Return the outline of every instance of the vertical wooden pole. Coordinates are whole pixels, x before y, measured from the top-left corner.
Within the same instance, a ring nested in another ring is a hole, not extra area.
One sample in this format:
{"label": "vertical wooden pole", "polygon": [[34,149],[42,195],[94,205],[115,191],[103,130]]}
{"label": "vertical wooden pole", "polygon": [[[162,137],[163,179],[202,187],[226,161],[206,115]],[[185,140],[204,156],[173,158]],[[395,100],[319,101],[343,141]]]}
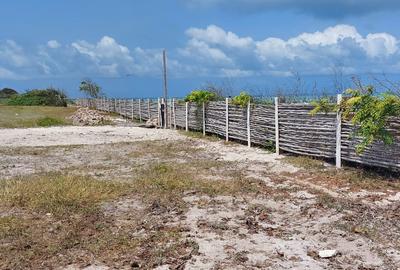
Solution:
{"label": "vertical wooden pole", "polygon": [[139,121],[142,122],[141,107],[141,99],[139,99]]}
{"label": "vertical wooden pole", "polygon": [[134,99],[131,99],[131,118],[133,121],[134,117]]}
{"label": "vertical wooden pole", "polygon": [[173,120],[174,129],[176,129],[176,114],[175,103],[175,101],[176,103],[175,98],[173,98],[172,103]]}
{"label": "vertical wooden pole", "polygon": [[280,154],[279,137],[279,98],[277,97],[275,97],[275,132],[276,150],[276,154]]}
{"label": "vertical wooden pole", "polygon": [[160,98],[158,98],[158,111],[157,109],[158,115],[157,114],[158,117],[158,125],[161,126],[161,122],[160,107]]}
{"label": "vertical wooden pole", "polygon": [[[341,168],[342,167],[341,156],[341,140],[342,120],[342,114],[340,109],[339,108],[337,112],[336,127],[336,166],[337,168]],[[342,96],[343,95],[339,94],[337,96],[337,104],[340,106],[342,100]]]}
{"label": "vertical wooden pole", "polygon": [[247,133],[248,147],[251,147],[251,134],[250,117],[250,103],[249,101],[247,108]]}
{"label": "vertical wooden pole", "polygon": [[202,122],[203,136],[207,135],[206,134],[206,125],[205,110],[205,102],[203,102],[202,107],[202,120],[203,124]]}
{"label": "vertical wooden pole", "polygon": [[229,141],[229,98],[226,98],[226,141]]}
{"label": "vertical wooden pole", "polygon": [[189,130],[188,121],[188,116],[189,102],[186,102],[185,105],[185,130],[187,131]]}
{"label": "vertical wooden pole", "polygon": [[148,115],[149,119],[151,119],[151,115],[150,104],[150,99],[147,99],[147,105]]}
{"label": "vertical wooden pole", "polygon": [[168,97],[167,78],[167,61],[166,50],[163,50],[163,69],[164,87],[164,128],[167,128],[168,120],[168,108],[167,103]]}

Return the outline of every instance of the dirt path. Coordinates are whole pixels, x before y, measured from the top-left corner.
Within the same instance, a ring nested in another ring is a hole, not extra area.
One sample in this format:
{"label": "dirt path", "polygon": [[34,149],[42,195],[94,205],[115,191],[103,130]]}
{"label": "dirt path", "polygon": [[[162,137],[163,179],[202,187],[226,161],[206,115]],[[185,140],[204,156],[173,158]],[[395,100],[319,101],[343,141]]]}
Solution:
{"label": "dirt path", "polygon": [[170,139],[175,140],[183,137],[171,130],[163,130],[147,129],[136,127],[106,126],[85,127],[71,126],[67,126],[65,127],[35,128],[19,129],[0,129],[0,147],[42,146],[69,145],[88,145],[109,143],[126,142],[149,140],[157,140]]}
{"label": "dirt path", "polygon": [[[105,269],[129,269],[132,265],[158,269],[398,269],[400,265],[400,215],[400,186],[376,179],[370,180],[366,174],[359,175],[359,171],[336,171],[333,167],[320,162],[317,168],[311,167],[306,169],[289,164],[280,156],[258,149],[216,140],[194,139],[171,130],[151,130],[134,127],[69,127],[42,129],[16,129],[2,130],[0,134],[0,179],[58,172],[95,177],[96,179],[129,182],[149,177],[159,184],[166,193],[148,195],[145,191],[104,204],[104,213],[114,233],[125,230],[130,235],[141,239],[163,231],[180,231],[179,235],[161,245],[144,243],[126,253],[122,253],[112,260],[90,253],[86,250],[79,250],[77,259],[59,263],[60,268],[75,269]],[[336,250],[332,258],[321,258],[318,252],[323,250]],[[158,255],[165,253],[164,246],[176,246],[180,251],[169,251],[169,259]],[[151,181],[149,186],[140,186],[146,191],[154,187]],[[172,181],[170,186],[160,180]],[[219,182],[227,186],[219,187]]]}

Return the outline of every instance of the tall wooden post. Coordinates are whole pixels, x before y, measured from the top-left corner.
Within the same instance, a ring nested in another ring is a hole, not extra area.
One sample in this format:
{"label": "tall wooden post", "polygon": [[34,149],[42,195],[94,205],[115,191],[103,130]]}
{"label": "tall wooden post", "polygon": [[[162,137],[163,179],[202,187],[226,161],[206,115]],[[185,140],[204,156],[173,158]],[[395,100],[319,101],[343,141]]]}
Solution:
{"label": "tall wooden post", "polygon": [[275,97],[275,138],[276,144],[275,142],[276,150],[276,154],[280,154],[279,137],[279,98],[277,97]]}
{"label": "tall wooden post", "polygon": [[203,136],[207,135],[206,134],[206,121],[205,106],[205,102],[203,102],[202,105],[202,120],[203,120],[202,122]]}
{"label": "tall wooden post", "polygon": [[150,99],[147,99],[147,105],[148,115],[149,119],[151,119],[151,115],[150,104]]}
{"label": "tall wooden post", "polygon": [[176,103],[175,98],[173,98],[172,103],[173,120],[174,129],[176,129],[176,112],[175,103],[175,101]]}
{"label": "tall wooden post", "polygon": [[226,98],[226,131],[225,129],[226,133],[226,141],[229,141],[229,98]]}
{"label": "tall wooden post", "polygon": [[139,121],[142,122],[141,107],[141,99],[139,99],[138,103],[139,101]]}
{"label": "tall wooden post", "polygon": [[247,133],[248,147],[251,147],[251,134],[250,117],[250,111],[251,105],[250,107],[250,103],[249,101],[247,108]]}
{"label": "tall wooden post", "polygon": [[167,78],[167,63],[166,50],[163,50],[163,69],[164,87],[164,103],[165,101],[164,108],[164,128],[167,128],[168,126],[168,108],[167,103],[168,97]]}
{"label": "tall wooden post", "polygon": [[[341,160],[341,140],[342,120],[342,113],[340,109],[337,111],[336,128],[336,166],[337,168],[341,168],[342,167]],[[337,96],[337,104],[340,106],[342,100],[342,96],[343,95],[339,94]]]}
{"label": "tall wooden post", "polygon": [[133,121],[134,117],[134,99],[131,99],[131,118]]}
{"label": "tall wooden post", "polygon": [[189,129],[189,124],[188,126],[189,122],[188,124],[189,110],[188,112],[189,108],[189,102],[186,102],[185,105],[185,130],[188,131]]}

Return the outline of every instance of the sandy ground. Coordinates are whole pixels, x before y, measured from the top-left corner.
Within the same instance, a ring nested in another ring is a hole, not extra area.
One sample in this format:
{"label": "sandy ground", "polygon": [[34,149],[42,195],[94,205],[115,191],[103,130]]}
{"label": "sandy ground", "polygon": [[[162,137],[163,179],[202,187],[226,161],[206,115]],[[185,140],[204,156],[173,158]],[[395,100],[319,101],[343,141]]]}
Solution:
{"label": "sandy ground", "polygon": [[[25,129],[0,129],[0,179],[43,172],[75,169],[77,173],[88,173],[99,178],[107,178],[116,175],[122,179],[133,174],[136,166],[142,166],[155,158],[147,156],[138,158],[132,152],[141,150],[142,143],[159,143],[174,142],[182,147],[197,149],[196,158],[227,162],[249,177],[263,181],[267,192],[254,197],[238,196],[221,196],[211,197],[188,193],[184,199],[190,206],[187,212],[178,217],[166,218],[165,224],[185,226],[189,229],[185,236],[198,244],[198,253],[187,259],[184,269],[400,269],[399,227],[400,221],[398,213],[400,194],[393,190],[381,191],[377,194],[364,190],[350,191],[345,188],[335,189],[311,182],[301,176],[302,170],[284,162],[277,155],[261,150],[235,144],[226,144],[222,142],[192,139],[170,130],[152,130],[135,127],[68,127]],[[107,211],[120,222],[125,222],[134,216],[141,216],[144,207],[138,200],[130,199],[107,206]],[[352,225],[366,222],[365,226],[374,228],[380,236],[376,238],[361,234]],[[182,155],[178,152],[165,159],[178,164],[183,163],[192,158],[190,151]],[[318,251],[336,249],[336,256],[327,259],[319,258]],[[225,176],[225,168],[221,171],[211,172],[206,176],[216,180]],[[87,269],[110,269],[105,265],[94,261]],[[339,200],[330,206],[324,201],[328,195]],[[156,269],[169,269],[170,265],[162,265]],[[67,269],[79,269],[79,266],[70,265]]]}
{"label": "sandy ground", "polygon": [[147,140],[157,140],[170,139],[175,140],[183,137],[171,130],[162,130],[148,129],[136,127],[110,126],[83,127],[77,126],[68,126],[66,127],[32,128],[24,129],[0,129],[0,147],[44,146],[67,145],[87,145],[111,143],[140,141]]}

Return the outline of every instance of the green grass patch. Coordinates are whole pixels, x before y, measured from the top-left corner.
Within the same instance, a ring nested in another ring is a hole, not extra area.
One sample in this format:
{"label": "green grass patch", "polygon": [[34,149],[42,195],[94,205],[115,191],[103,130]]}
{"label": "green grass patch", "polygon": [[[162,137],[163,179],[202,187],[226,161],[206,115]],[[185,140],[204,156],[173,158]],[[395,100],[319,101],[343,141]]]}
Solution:
{"label": "green grass patch", "polygon": [[36,126],[45,127],[56,126],[65,125],[65,121],[61,119],[58,119],[50,117],[45,117],[38,119],[36,123],[38,125]]}
{"label": "green grass patch", "polygon": [[71,124],[71,120],[65,119],[76,111],[76,107],[58,107],[36,106],[10,106],[0,105],[0,128],[15,128],[34,127],[54,125],[60,125],[62,120],[62,124]]}

